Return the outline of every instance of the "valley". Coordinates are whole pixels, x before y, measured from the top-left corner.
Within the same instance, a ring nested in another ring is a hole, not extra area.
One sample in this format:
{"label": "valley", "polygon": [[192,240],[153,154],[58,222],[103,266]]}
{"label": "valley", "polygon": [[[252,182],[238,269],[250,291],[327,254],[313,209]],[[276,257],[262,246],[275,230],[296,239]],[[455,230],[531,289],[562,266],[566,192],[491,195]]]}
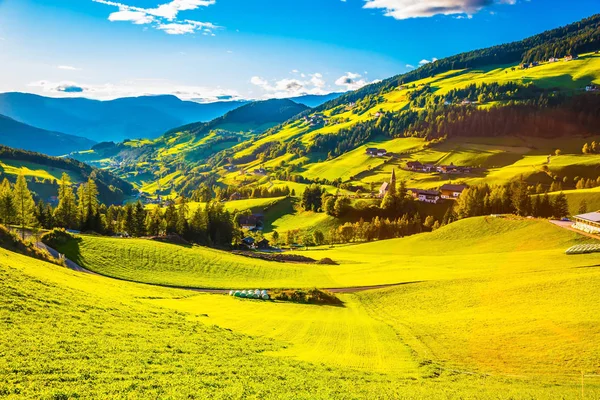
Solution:
{"label": "valley", "polygon": [[[157,33],[182,40],[159,57],[146,58],[146,47],[127,48],[119,57],[139,56],[135,78],[115,84],[30,83],[48,96],[14,92],[0,93],[0,387],[0,399],[490,399],[600,399],[600,132],[600,14],[528,37],[515,21],[513,41],[438,59],[430,57],[394,76],[378,80],[381,71],[347,72],[335,81],[330,75],[297,67],[282,79],[232,76],[232,72],[283,62],[268,55],[307,45],[280,36],[285,45],[247,56],[263,38],[252,30],[252,44],[236,48],[234,39],[248,33],[177,16],[216,2],[170,2],[151,8],[95,0],[93,7],[115,8],[108,19],[115,32],[128,22],[140,44]],[[491,3],[458,11],[421,9],[416,15],[386,6],[385,17],[407,26],[440,13],[435,23],[476,24],[483,7],[539,7],[532,1]],[[172,95],[151,95],[164,85],[160,79],[141,78],[165,63],[185,81],[211,69],[211,89],[170,83]],[[90,76],[111,66],[99,62],[97,69],[56,64],[54,75]],[[252,85],[245,98],[218,83],[222,74],[229,74],[232,83]],[[306,40],[322,64],[334,49]],[[144,94],[113,99],[108,94],[132,92],[140,84]],[[205,46],[201,40],[220,40],[223,35],[232,45]],[[381,43],[370,43],[369,58],[375,56]],[[485,18],[510,18],[491,11]],[[281,21],[291,26],[295,18],[290,14]],[[367,0],[363,8],[383,8]],[[316,32],[321,25],[305,24]]]}

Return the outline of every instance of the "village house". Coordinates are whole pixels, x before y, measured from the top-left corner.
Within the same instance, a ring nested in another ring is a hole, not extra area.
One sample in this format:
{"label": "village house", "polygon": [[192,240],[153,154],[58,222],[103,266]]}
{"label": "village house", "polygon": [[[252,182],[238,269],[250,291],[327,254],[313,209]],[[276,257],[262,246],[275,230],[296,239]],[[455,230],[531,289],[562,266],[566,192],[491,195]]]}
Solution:
{"label": "village house", "polygon": [[411,161],[406,163],[407,168],[412,171],[422,171],[423,169],[423,164],[418,161]]}
{"label": "village house", "polygon": [[237,200],[241,200],[242,199],[242,195],[238,192],[234,192],[230,197],[229,200],[233,201]]}
{"label": "village house", "polygon": [[555,57],[550,57],[552,58],[549,58],[548,62],[551,63],[558,62],[559,60],[559,59]]}
{"label": "village house", "polygon": [[459,198],[463,191],[469,187],[465,185],[455,184],[443,184],[440,189],[441,193],[441,197],[444,199],[457,200],[455,199]]}
{"label": "village house", "polygon": [[395,187],[396,185],[396,180],[395,171],[393,168],[391,175],[390,182],[384,182],[381,186],[379,190],[379,197],[383,198],[389,191],[391,187]]}
{"label": "village house", "polygon": [[409,191],[412,195],[415,200],[428,203],[437,204],[441,197],[440,192],[436,190],[409,189]]}
{"label": "village house", "polygon": [[585,87],[585,91],[588,92],[595,92],[600,91],[600,88],[598,86],[594,85],[588,85]]}
{"label": "village house", "polygon": [[254,174],[259,175],[263,175],[263,176],[267,174],[267,170],[261,167],[262,168],[258,168],[254,170]]}
{"label": "village house", "polygon": [[242,240],[242,244],[246,246],[246,247],[250,249],[254,248],[255,240],[255,239],[251,237],[247,237],[243,239]]}
{"label": "village house", "polygon": [[239,219],[239,224],[242,229],[250,231],[257,231],[263,229],[264,219],[262,215],[253,214],[248,216],[241,216]]}
{"label": "village house", "polygon": [[572,225],[573,228],[580,230],[587,233],[596,234],[600,234],[600,212],[593,212],[574,216],[575,224]]}
{"label": "village house", "polygon": [[366,151],[366,155],[373,157],[382,157],[386,155],[387,155],[387,151],[384,149],[371,148],[367,148]]}
{"label": "village house", "polygon": [[564,60],[567,61],[571,61],[575,58],[571,55],[569,55],[565,57]]}

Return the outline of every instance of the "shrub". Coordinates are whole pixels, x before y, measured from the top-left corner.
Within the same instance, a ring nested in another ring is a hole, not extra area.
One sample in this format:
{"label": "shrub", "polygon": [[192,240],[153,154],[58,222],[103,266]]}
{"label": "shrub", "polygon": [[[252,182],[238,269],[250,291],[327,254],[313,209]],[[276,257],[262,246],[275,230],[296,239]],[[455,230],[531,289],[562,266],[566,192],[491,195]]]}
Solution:
{"label": "shrub", "polygon": [[56,228],[41,236],[41,241],[45,244],[51,247],[55,248],[75,239],[75,236],[69,233],[64,229],[60,228]]}
{"label": "shrub", "polygon": [[327,291],[315,288],[315,289],[306,290],[302,289],[287,289],[273,290],[271,293],[271,298],[275,300],[295,302],[295,303],[308,304],[333,305],[341,305],[344,303],[332,293]]}

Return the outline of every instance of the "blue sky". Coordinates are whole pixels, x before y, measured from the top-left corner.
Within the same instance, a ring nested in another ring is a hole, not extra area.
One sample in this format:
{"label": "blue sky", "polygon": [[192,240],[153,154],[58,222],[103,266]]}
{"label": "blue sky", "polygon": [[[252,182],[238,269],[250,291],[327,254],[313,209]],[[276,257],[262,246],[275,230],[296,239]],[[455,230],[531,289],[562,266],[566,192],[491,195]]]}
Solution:
{"label": "blue sky", "polygon": [[103,99],[146,94],[175,94],[182,98],[209,101],[220,99],[284,97],[355,89],[370,82],[410,70],[422,63],[469,50],[520,39],[600,12],[598,0],[391,0],[63,0],[0,0],[0,91],[21,91],[53,96],[80,96]]}

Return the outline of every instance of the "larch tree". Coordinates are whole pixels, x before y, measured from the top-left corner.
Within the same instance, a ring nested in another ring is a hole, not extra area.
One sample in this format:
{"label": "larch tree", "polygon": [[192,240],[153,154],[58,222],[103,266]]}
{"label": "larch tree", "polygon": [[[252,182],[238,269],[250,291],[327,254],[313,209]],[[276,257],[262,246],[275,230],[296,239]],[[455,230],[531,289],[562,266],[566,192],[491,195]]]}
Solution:
{"label": "larch tree", "polygon": [[5,225],[13,223],[16,215],[16,211],[13,194],[10,182],[5,178],[0,186],[0,222]]}
{"label": "larch tree", "polygon": [[62,227],[72,229],[77,226],[77,204],[75,195],[72,188],[69,183],[69,178],[67,174],[63,172],[59,188],[58,205],[54,212],[54,217],[57,224]]}
{"label": "larch tree", "polygon": [[36,223],[34,212],[35,204],[32,196],[27,186],[25,176],[21,174],[17,179],[14,189],[14,200],[16,208],[16,222],[21,228],[22,237],[24,240],[25,230],[26,227],[35,225]]}

